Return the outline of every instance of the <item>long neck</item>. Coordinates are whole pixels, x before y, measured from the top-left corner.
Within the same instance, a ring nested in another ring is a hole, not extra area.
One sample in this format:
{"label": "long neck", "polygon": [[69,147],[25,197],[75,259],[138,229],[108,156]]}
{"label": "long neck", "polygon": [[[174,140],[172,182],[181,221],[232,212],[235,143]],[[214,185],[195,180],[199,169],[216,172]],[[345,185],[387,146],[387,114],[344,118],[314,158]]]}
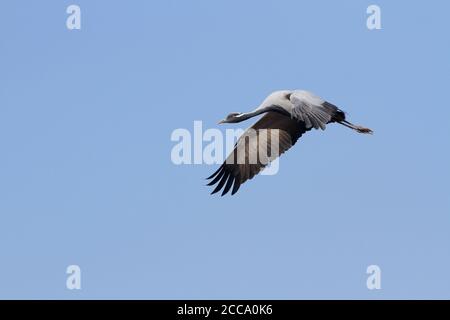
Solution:
{"label": "long neck", "polygon": [[272,111],[284,114],[288,116],[290,116],[290,114],[283,108],[279,106],[275,105],[271,105],[266,107],[261,108],[257,108],[256,110],[249,112],[240,114],[239,116],[235,117],[234,121],[232,122],[241,122],[253,117],[254,117],[267,112]]}

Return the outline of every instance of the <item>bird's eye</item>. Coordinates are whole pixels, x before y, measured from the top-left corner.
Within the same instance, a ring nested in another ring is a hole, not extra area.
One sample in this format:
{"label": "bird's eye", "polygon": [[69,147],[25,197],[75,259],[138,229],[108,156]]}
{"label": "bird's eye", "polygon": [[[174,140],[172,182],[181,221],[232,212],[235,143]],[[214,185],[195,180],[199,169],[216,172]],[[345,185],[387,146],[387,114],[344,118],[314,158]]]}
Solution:
{"label": "bird's eye", "polygon": [[290,93],[286,95],[286,99],[289,100],[290,100],[291,94],[292,93]]}

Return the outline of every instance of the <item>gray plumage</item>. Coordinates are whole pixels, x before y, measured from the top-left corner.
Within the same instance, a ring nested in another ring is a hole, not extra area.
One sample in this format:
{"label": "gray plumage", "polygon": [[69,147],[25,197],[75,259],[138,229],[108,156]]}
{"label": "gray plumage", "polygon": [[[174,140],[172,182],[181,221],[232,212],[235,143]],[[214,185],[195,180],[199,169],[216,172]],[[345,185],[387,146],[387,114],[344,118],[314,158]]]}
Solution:
{"label": "gray plumage", "polygon": [[244,113],[232,113],[218,123],[237,123],[262,114],[266,114],[247,130],[238,140],[233,150],[222,165],[207,179],[213,179],[208,185],[218,184],[211,194],[215,193],[223,189],[222,196],[231,190],[231,194],[235,194],[243,183],[252,178],[262,170],[269,163],[292,147],[304,133],[314,128],[325,130],[327,124],[336,122],[355,130],[360,133],[373,133],[370,129],[354,125],[346,121],[344,112],[334,105],[309,92],[301,90],[284,90],[271,93],[255,111]]}

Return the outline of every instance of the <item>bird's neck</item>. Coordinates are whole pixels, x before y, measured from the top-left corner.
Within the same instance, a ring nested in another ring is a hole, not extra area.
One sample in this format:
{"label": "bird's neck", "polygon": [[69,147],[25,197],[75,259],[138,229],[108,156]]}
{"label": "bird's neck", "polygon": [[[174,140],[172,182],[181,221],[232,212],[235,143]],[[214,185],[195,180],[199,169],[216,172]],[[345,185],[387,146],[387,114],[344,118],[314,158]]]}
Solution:
{"label": "bird's neck", "polygon": [[258,110],[250,111],[252,112],[243,113],[235,118],[235,122],[241,122],[251,118],[259,115],[268,111],[265,111],[261,109],[256,109]]}

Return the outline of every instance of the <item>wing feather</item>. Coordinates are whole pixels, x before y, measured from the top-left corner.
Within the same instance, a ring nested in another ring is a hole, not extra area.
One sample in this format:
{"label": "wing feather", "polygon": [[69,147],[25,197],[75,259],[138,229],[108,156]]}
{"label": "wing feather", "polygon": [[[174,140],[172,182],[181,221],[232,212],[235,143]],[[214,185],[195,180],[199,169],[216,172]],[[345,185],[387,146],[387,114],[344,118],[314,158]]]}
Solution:
{"label": "wing feather", "polygon": [[[231,195],[235,194],[239,189],[242,184],[251,179],[260,172],[272,161],[292,147],[303,134],[311,129],[306,127],[304,122],[298,120],[276,112],[268,112],[251,127],[245,131],[236,144],[234,149],[221,166],[209,179],[215,178],[207,185],[213,185],[218,183],[212,193],[213,194],[223,189],[222,195],[227,194],[233,185]],[[277,146],[272,143],[272,138],[274,133],[278,133],[278,144]],[[272,153],[278,149],[278,154]]]}
{"label": "wing feather", "polygon": [[294,91],[290,96],[290,100],[293,105],[293,108],[291,112],[293,117],[304,122],[307,129],[313,128],[325,130],[327,124],[335,121],[336,117],[345,117],[344,113],[334,105],[307,91]]}

